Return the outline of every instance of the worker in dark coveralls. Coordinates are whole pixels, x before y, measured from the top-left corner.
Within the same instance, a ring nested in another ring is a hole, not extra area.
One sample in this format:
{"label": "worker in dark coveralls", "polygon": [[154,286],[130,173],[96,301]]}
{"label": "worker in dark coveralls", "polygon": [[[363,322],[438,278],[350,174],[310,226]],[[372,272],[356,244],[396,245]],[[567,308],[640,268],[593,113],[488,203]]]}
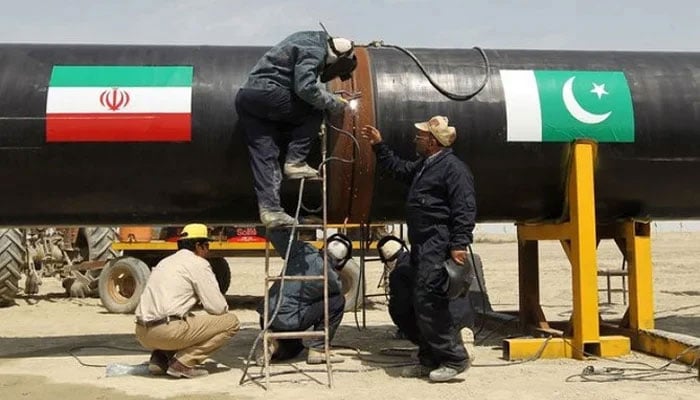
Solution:
{"label": "worker in dark coveralls", "polygon": [[349,102],[341,96],[328,92],[323,84],[337,77],[343,80],[349,79],[357,64],[353,44],[349,39],[331,37],[324,31],[306,31],[294,33],[265,53],[254,66],[242,88],[238,92],[235,103],[239,119],[250,154],[250,159],[261,222],[268,227],[291,225],[296,221],[283,210],[280,200],[281,174],[278,158],[282,141],[288,142],[284,166],[284,175],[290,179],[318,177],[318,171],[307,164],[306,159],[310,151],[313,140],[318,135],[324,112],[341,113]]}
{"label": "worker in dark coveralls", "polygon": [[[324,332],[324,289],[322,280],[288,280],[284,284],[279,311],[270,325],[270,330],[274,332],[293,331],[304,331],[312,327],[314,331]],[[352,243],[347,237],[341,234],[334,234],[327,238],[329,310],[329,341],[332,340],[342,320],[345,304],[339,272],[351,257]],[[285,276],[321,276],[323,272],[323,250],[319,250],[310,244],[296,239],[292,240]],[[273,362],[294,358],[306,348],[301,339],[273,339],[269,341],[268,354]],[[307,364],[320,364],[325,362],[324,337],[317,337],[307,341],[308,347]],[[269,231],[269,239],[278,253],[284,258],[289,244],[291,229],[281,228]],[[269,319],[274,315],[280,293],[281,281],[276,281],[269,290]],[[264,362],[264,352],[261,345],[256,354],[256,363],[261,366]],[[263,303],[259,308],[261,325],[264,325],[263,316]],[[333,355],[330,362],[342,362],[343,358]]]}
{"label": "worker in dark coveralls", "polygon": [[459,265],[464,265],[467,255],[467,247],[472,241],[472,232],[475,225],[476,209],[473,177],[469,169],[453,152],[451,148],[456,139],[456,129],[448,125],[448,119],[443,116],[435,116],[428,121],[414,124],[417,130],[415,138],[416,150],[420,158],[415,161],[406,161],[397,157],[382,139],[381,133],[374,126],[365,126],[361,134],[373,145],[378,165],[393,174],[395,178],[410,186],[406,204],[406,220],[411,248],[411,264],[416,272],[413,301],[419,333],[419,365],[403,369],[402,377],[428,377],[432,381],[439,382],[448,381],[467,369],[469,364],[466,351],[460,340],[450,312],[447,292],[449,281],[444,261],[449,258]]}
{"label": "worker in dark coveralls", "polygon": [[[410,262],[410,253],[404,241],[392,235],[388,235],[382,238],[377,245],[378,252],[388,274],[389,292],[388,310],[391,318],[398,329],[397,337],[411,341],[415,345],[419,344],[420,333],[417,324],[413,301],[414,285],[416,273]],[[472,329],[475,321],[475,312],[467,295],[450,299],[449,307],[456,330],[460,332],[459,338],[463,341],[470,362],[474,361],[475,355],[473,344],[474,338]]]}

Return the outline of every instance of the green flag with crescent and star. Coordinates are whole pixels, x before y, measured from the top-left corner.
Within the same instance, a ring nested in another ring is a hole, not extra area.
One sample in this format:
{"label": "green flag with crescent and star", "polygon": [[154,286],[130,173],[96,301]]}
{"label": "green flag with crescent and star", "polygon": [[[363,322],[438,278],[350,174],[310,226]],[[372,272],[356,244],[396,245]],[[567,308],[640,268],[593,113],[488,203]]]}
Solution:
{"label": "green flag with crescent and star", "polygon": [[633,105],[628,82],[623,72],[616,71],[502,70],[501,72],[506,102],[508,141],[526,141],[563,142],[581,138],[591,139],[601,142],[634,142],[635,132]]}

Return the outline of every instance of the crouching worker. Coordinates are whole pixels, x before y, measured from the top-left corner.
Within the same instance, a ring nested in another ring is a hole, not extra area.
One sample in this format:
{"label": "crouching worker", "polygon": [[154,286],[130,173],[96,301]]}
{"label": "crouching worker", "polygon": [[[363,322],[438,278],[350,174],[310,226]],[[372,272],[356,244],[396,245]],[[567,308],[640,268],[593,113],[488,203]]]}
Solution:
{"label": "crouching worker", "polygon": [[[411,267],[410,258],[410,253],[404,241],[392,235],[388,235],[382,238],[377,245],[378,253],[388,272],[389,286],[389,304],[388,309],[391,319],[397,327],[399,332],[399,337],[403,337],[419,346],[421,339],[421,333],[418,326],[414,303],[414,298],[416,271]],[[467,295],[468,284],[464,283],[461,294],[449,298],[449,311],[454,329],[458,334],[456,338],[458,343],[463,343],[468,357],[467,366],[475,359],[473,328],[475,317],[475,312]],[[448,293],[459,290],[458,288],[452,288],[452,281]]]}
{"label": "crouching worker", "polygon": [[[279,299],[281,282],[277,280],[269,290],[269,318],[275,315],[276,308],[279,303],[279,311],[268,328],[273,332],[296,331],[304,331],[312,327],[314,331],[324,332],[324,289],[322,280],[285,280],[281,295],[281,302]],[[327,238],[329,311],[329,341],[332,340],[342,320],[345,302],[338,273],[351,257],[351,241],[343,234],[334,234]],[[321,276],[323,272],[323,250],[318,250],[311,244],[292,238],[285,276]],[[268,346],[268,353],[271,361],[280,361],[294,358],[304,350],[304,345],[301,339],[270,339]],[[285,228],[268,231],[269,239],[278,253],[283,257],[287,254],[291,231]],[[307,364],[320,364],[326,361],[324,351],[324,337],[317,337],[307,341],[308,349]],[[256,350],[256,364],[264,365],[264,352],[262,344]],[[263,302],[259,308],[261,328],[264,328]],[[331,355],[331,362],[342,362],[343,358]]]}
{"label": "crouching worker", "polygon": [[[135,332],[137,340],[145,347],[152,350],[149,366],[149,370],[152,374],[161,375],[166,374],[179,378],[193,378],[207,375],[208,371],[196,367],[209,357],[239,331],[239,322],[236,316],[228,311],[228,306],[209,263],[205,258],[209,250],[209,241],[207,227],[202,224],[189,224],[183,228],[178,244],[178,251],[160,261],[152,271],[136,310],[136,325]],[[200,302],[207,314],[194,314],[190,311]]]}

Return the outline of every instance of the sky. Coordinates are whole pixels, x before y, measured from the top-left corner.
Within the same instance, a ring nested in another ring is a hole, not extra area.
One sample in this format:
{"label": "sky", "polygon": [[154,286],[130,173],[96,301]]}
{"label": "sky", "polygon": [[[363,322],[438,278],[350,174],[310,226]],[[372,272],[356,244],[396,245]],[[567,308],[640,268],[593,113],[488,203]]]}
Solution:
{"label": "sky", "polygon": [[273,45],[294,31],[320,29],[318,22],[322,20],[333,35],[348,37],[359,43],[379,40],[407,47],[452,48],[469,48],[475,46],[486,48],[533,49],[687,51],[700,51],[700,2],[696,0],[545,0],[506,1],[434,0],[256,0],[0,0],[0,42],[204,45]]}

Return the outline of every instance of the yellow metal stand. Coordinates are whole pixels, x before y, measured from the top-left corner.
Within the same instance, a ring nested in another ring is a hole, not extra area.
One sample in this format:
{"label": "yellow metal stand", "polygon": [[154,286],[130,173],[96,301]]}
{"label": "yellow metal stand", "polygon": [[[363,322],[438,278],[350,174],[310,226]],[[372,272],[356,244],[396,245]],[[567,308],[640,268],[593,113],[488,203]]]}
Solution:
{"label": "yellow metal stand", "polygon": [[[550,338],[506,339],[504,345],[504,358],[508,359],[573,357],[582,360],[586,355],[605,356],[618,356],[630,353],[630,338],[621,335],[601,336],[599,319],[596,248],[601,237],[596,232],[594,177],[594,167],[597,145],[592,141],[576,141],[570,159],[567,188],[567,208],[564,221],[550,223],[518,224],[519,276],[519,289],[520,321],[523,327],[530,327],[541,335]],[[653,306],[651,286],[651,258],[649,242],[649,224],[626,220],[607,231],[620,246],[629,261],[630,269],[630,298],[629,317],[630,325],[637,328],[653,327]],[[572,266],[573,313],[570,321],[563,324],[548,323],[540,305],[538,255],[538,240],[559,240]]]}

